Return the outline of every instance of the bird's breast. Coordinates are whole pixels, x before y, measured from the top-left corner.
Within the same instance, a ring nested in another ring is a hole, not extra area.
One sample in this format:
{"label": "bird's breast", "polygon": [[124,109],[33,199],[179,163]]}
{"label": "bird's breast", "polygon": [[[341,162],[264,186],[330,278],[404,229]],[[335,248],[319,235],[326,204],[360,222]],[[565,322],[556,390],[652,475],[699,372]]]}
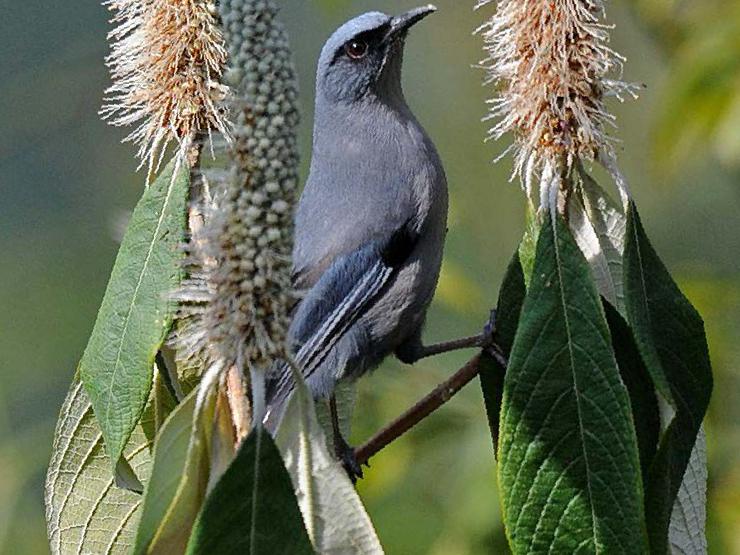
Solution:
{"label": "bird's breast", "polygon": [[296,269],[305,275],[312,274],[316,279],[336,257],[347,253],[372,240],[384,238],[410,220],[421,235],[443,236],[447,211],[447,189],[444,171],[434,146],[416,121],[382,112],[374,118],[352,118],[349,124],[334,126],[332,133],[316,133],[309,176],[300,201],[296,218],[294,262]]}

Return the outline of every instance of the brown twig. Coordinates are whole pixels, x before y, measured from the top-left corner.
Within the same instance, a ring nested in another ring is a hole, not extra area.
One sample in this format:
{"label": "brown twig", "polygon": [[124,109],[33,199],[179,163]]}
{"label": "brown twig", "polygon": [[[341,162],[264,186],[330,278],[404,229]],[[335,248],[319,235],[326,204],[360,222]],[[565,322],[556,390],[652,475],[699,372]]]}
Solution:
{"label": "brown twig", "polygon": [[[369,459],[412,428],[447,402],[465,386],[477,376],[480,370],[480,354],[474,357],[454,374],[394,421],[380,431],[369,440],[355,450],[355,457],[358,464],[367,465]],[[508,363],[500,348],[496,345],[492,345],[485,350],[505,368]]]}

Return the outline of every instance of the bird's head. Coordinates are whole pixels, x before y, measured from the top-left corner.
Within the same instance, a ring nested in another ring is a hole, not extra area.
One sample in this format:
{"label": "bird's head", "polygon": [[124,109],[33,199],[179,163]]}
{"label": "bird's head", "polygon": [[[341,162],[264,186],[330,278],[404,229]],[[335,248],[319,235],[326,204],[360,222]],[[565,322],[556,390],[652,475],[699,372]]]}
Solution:
{"label": "bird's head", "polygon": [[400,72],[403,53],[404,40],[410,27],[437,9],[433,5],[427,5],[394,17],[380,12],[369,12],[352,19],[340,27],[327,41],[320,56],[317,74],[317,97],[329,102],[354,102],[370,95],[391,98],[395,95],[401,95],[400,80]]}

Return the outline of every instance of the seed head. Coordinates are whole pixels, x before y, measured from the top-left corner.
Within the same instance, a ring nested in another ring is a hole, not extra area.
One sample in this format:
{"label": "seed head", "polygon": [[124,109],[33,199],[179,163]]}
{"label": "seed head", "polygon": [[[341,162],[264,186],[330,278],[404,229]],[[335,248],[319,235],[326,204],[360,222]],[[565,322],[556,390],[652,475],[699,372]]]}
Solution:
{"label": "seed head", "polygon": [[[624,59],[608,46],[610,26],[603,23],[604,13],[604,0],[499,0],[494,15],[479,30],[483,35],[488,56],[482,63],[487,71],[487,83],[497,86],[498,95],[489,101],[491,106],[488,118],[497,122],[489,131],[489,139],[499,139],[507,133],[513,133],[514,143],[501,156],[514,151],[514,175],[521,178],[530,197],[533,179],[542,183],[556,176],[569,173],[577,161],[610,160],[614,158],[613,139],[607,132],[608,127],[614,126],[614,117],[606,108],[604,98],[614,95],[621,100],[624,93],[634,94],[635,86],[613,79],[620,76]],[[477,8],[487,4],[492,0],[480,0]]]}
{"label": "seed head", "polygon": [[201,232],[193,237],[195,271],[180,293],[183,319],[177,342],[183,355],[202,360],[211,368],[222,369],[234,366],[242,370],[263,369],[283,354],[290,309],[295,299],[291,284],[292,218],[298,181],[297,112],[297,82],[286,33],[276,16],[277,10],[273,2],[265,0],[222,0],[219,9],[223,32],[228,46],[229,62],[224,78],[235,94],[223,103],[233,122],[233,138],[216,157],[216,165],[226,164],[227,170],[202,170],[211,198],[204,206],[205,222]]}
{"label": "seed head", "polygon": [[137,125],[126,139],[139,145],[138,157],[152,167],[157,166],[168,143],[174,140],[179,144],[181,156],[197,134],[219,132],[228,136],[228,125],[219,107],[228,90],[220,81],[227,55],[222,34],[216,23],[216,8],[213,0],[107,0],[106,5],[116,13],[113,20],[117,27],[108,35],[113,45],[107,60],[113,81],[101,112],[102,117],[117,126]]}

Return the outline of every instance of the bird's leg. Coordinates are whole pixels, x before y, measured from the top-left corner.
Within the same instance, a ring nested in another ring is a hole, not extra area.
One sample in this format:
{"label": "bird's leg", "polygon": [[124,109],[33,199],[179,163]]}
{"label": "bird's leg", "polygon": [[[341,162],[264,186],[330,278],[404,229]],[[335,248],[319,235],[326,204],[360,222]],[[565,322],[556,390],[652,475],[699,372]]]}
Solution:
{"label": "bird's leg", "polygon": [[[474,357],[447,380],[439,385],[430,393],[390,424],[381,430],[365,443],[356,449],[355,460],[360,464],[367,464],[368,460],[396,439],[408,431],[447,402],[458,392],[478,375],[481,369],[480,363],[483,352]],[[504,350],[495,342],[496,324],[496,312],[494,309],[480,337],[482,341],[478,344],[488,356],[492,357],[504,372],[508,366],[508,360]]]}
{"label": "bird's leg", "polygon": [[330,398],[329,403],[332,425],[334,450],[336,458],[341,461],[347,473],[354,484],[359,479],[363,477],[363,472],[361,466],[358,462],[356,457],[354,448],[347,443],[341,432],[335,395],[332,394]]}
{"label": "bird's leg", "polygon": [[397,353],[398,358],[403,362],[412,364],[422,359],[441,354],[461,349],[478,347],[485,348],[492,344],[496,328],[496,311],[492,310],[490,314],[489,320],[484,327],[483,332],[477,335],[439,343],[426,346],[419,343],[410,348],[399,350]]}
{"label": "bird's leg", "polygon": [[413,360],[410,362],[415,362],[419,360],[433,356],[466,348],[471,348],[481,346],[483,338],[482,334],[438,343],[430,345],[423,345],[417,349],[413,356]]}

